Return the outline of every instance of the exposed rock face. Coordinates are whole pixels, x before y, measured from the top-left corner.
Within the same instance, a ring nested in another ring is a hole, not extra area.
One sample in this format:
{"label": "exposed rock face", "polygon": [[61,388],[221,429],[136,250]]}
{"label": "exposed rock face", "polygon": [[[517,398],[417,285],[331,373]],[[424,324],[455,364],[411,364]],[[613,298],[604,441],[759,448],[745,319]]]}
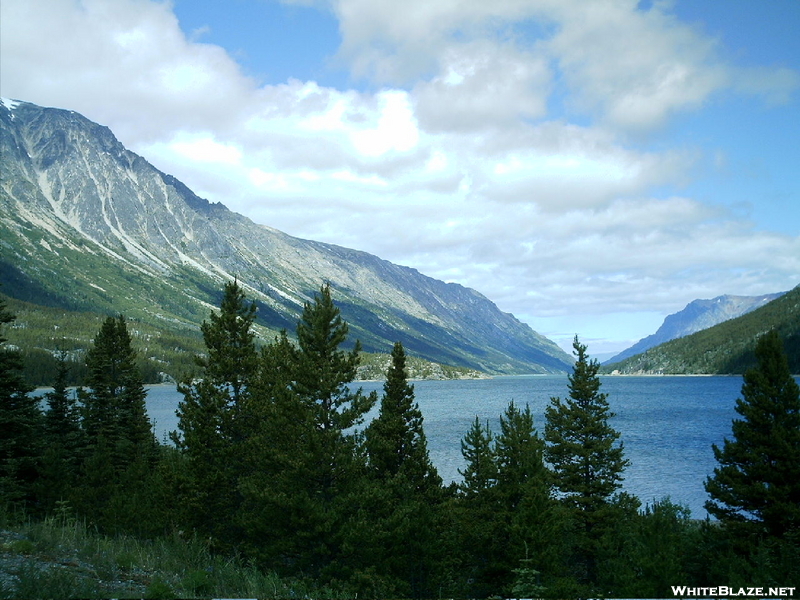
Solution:
{"label": "exposed rock face", "polygon": [[324,281],[331,283],[338,306],[367,351],[388,351],[395,340],[401,340],[409,352],[430,360],[498,373],[557,372],[571,369],[571,358],[551,341],[537,333],[475,291],[456,284],[447,284],[360,251],[291,237],[196,196],[180,181],[154,168],[145,159],[125,149],[109,130],[74,112],[3,99],[0,105],[0,177],[0,274],[3,293],[37,303],[91,311],[116,312],[177,327],[196,327],[217,303],[223,282],[236,277],[259,306],[260,323],[271,329],[293,329],[302,308]]}
{"label": "exposed rock face", "polygon": [[666,317],[663,323],[655,333],[642,339],[634,345],[605,362],[610,364],[618,362],[668,341],[686,336],[748,313],[781,296],[784,292],[757,296],[740,296],[724,295],[709,300],[701,299],[695,300],[690,303],[682,310]]}

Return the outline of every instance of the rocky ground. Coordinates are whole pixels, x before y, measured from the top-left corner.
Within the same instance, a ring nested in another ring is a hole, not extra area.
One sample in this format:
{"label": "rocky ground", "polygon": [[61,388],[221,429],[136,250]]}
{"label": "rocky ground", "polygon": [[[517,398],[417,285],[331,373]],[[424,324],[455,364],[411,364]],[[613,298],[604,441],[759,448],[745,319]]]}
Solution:
{"label": "rocky ground", "polygon": [[107,565],[94,565],[81,560],[76,549],[63,546],[44,551],[37,549],[37,545],[23,534],[14,531],[0,530],[0,598],[58,597],[144,597],[152,578],[152,574],[133,569],[129,571],[122,566],[109,569]]}

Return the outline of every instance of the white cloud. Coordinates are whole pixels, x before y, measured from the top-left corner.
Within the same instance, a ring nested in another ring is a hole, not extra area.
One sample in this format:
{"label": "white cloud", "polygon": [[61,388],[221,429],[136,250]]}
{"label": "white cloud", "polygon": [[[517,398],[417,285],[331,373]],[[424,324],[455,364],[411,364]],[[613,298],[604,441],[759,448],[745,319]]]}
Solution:
{"label": "white cloud", "polygon": [[[0,57],[2,95],[76,110],[110,127],[126,145],[188,184],[196,193],[288,233],[366,250],[440,278],[474,287],[521,318],[562,328],[571,317],[578,332],[606,315],[631,314],[633,321],[651,323],[653,314],[678,310],[690,300],[725,293],[762,293],[787,288],[786,282],[800,280],[800,240],[759,230],[724,210],[675,193],[707,161],[700,149],[630,142],[627,133],[652,131],[677,113],[702,107],[717,91],[731,87],[783,102],[797,85],[797,73],[786,70],[738,70],[720,60],[718,44],[657,8],[639,12],[636,2],[546,0],[448,1],[338,0],[334,5],[344,40],[341,53],[357,71],[386,86],[375,91],[337,90],[303,80],[259,87],[222,48],[197,42],[201,34],[183,35],[169,4],[137,0],[3,0]],[[533,22],[544,24],[530,40],[524,30]]]}
{"label": "white cloud", "polygon": [[451,46],[444,51],[439,66],[439,74],[430,80],[419,83],[414,90],[417,114],[423,127],[429,131],[473,131],[493,127],[508,126],[521,118],[532,119],[544,117],[547,112],[546,104],[550,89],[551,74],[547,62],[543,57],[520,51],[509,44],[498,44],[485,40]]}

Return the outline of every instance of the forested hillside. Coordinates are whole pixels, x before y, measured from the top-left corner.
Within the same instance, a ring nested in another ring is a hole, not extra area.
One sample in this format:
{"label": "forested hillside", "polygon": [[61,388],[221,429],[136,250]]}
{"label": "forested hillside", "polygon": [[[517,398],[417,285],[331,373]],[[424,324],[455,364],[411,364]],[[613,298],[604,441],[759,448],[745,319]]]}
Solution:
{"label": "forested hillside", "polygon": [[[95,313],[72,311],[38,305],[13,299],[0,293],[0,301],[4,301],[16,318],[6,331],[9,344],[20,350],[23,361],[23,376],[29,384],[40,387],[52,386],[55,382],[59,358],[63,356],[67,370],[67,385],[82,385],[87,375],[85,357],[92,344],[92,337],[105,318]],[[205,352],[199,327],[186,327],[163,330],[150,323],[135,319],[128,319],[129,332],[138,349],[137,365],[145,383],[176,382],[196,370],[194,356]],[[408,375],[415,379],[454,379],[487,377],[485,373],[461,367],[436,363],[416,357],[408,356]],[[382,379],[390,362],[390,354],[362,352],[357,379]],[[259,345],[271,342],[276,335],[255,323],[253,327]]]}
{"label": "forested hillside", "polygon": [[[796,488],[800,475],[800,390],[789,372],[781,339],[774,331],[758,339],[756,368],[746,375],[731,442],[713,450],[721,466],[705,484],[718,522],[692,520],[687,510],[664,499],[642,507],[640,500],[619,490],[628,464],[621,434],[611,426],[612,411],[598,375],[599,369],[577,337],[568,397],[551,399],[541,437],[529,407],[508,403],[495,432],[477,418],[462,439],[463,481],[445,486],[429,457],[423,416],[409,381],[403,344],[394,344],[381,396],[350,388],[361,361],[358,342],[348,345],[349,328],[326,285],[304,307],[293,344],[285,334],[257,349],[253,328],[256,308],[236,282],[227,283],[219,306],[201,326],[203,348],[196,375],[180,381],[179,423],[170,445],[158,443],[145,409],[146,390],[137,363],[138,345],[124,316],[108,317],[100,325],[85,356],[85,386],[75,394],[65,387],[65,362],[58,362],[56,387],[44,396],[46,411],[21,377],[21,352],[7,346],[4,334],[16,317],[0,303],[0,597],[228,597],[236,593],[261,597],[399,598],[580,597],[673,597],[673,586],[788,586],[800,577]],[[76,556],[53,565],[65,548]],[[364,422],[373,407],[378,409],[374,420]]]}
{"label": "forested hillside", "polygon": [[641,373],[686,374],[742,374],[749,368],[755,365],[755,348],[758,337],[773,328],[782,339],[787,352],[790,368],[793,373],[800,373],[800,285],[786,294],[747,314],[685,337],[667,342],[620,362],[604,365],[604,372],[616,371],[627,374]]}

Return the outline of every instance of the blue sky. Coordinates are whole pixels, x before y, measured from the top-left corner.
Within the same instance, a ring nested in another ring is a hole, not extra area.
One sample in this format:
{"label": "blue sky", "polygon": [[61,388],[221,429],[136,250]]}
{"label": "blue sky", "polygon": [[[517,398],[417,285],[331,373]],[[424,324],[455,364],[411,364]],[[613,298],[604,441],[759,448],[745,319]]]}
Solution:
{"label": "blue sky", "polygon": [[361,249],[441,279],[473,287],[567,349],[576,332],[596,355],[621,350],[654,331],[665,317],[695,299],[727,294],[754,295],[789,289],[800,283],[800,39],[800,3],[796,0],[685,0],[642,2],[631,0],[406,0],[201,1],[197,0],[4,0],[0,6],[0,93],[7,97],[75,110],[111,128],[122,142],[205,197],[290,234]]}

